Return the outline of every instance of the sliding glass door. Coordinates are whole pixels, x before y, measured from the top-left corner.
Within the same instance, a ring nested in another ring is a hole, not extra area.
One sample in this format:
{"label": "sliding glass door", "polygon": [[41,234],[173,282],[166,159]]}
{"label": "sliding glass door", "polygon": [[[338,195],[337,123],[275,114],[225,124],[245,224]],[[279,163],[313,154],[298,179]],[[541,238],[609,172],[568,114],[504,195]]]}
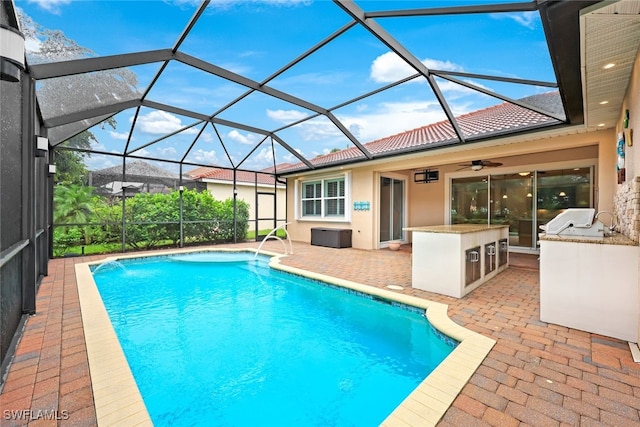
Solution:
{"label": "sliding glass door", "polygon": [[526,171],[512,174],[490,175],[490,200],[491,210],[489,220],[489,224],[509,225],[509,245],[515,246],[533,247],[534,223],[533,173]]}
{"label": "sliding glass door", "polygon": [[504,224],[509,226],[510,245],[528,248],[536,248],[539,226],[546,223],[567,208],[580,207],[593,207],[592,168],[587,167],[558,170],[526,171],[509,174],[497,174],[453,179],[451,186],[451,224]]}
{"label": "sliding glass door", "polygon": [[469,223],[472,224],[488,224],[488,176],[481,176],[479,177],[460,178],[452,180],[451,199],[451,224],[457,224]]}
{"label": "sliding glass door", "polygon": [[386,177],[381,177],[380,182],[380,221],[379,226],[381,243],[396,240],[404,240],[404,232],[403,232],[405,212],[405,181]]}

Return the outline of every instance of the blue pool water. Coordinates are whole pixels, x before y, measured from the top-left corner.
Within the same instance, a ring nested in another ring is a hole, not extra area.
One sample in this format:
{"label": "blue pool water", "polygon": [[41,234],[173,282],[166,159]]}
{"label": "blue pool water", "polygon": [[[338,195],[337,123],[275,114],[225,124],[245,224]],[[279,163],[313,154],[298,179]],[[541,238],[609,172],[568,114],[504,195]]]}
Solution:
{"label": "blue pool water", "polygon": [[130,260],[100,266],[94,273],[96,283],[155,426],[377,426],[454,348],[438,335],[418,309],[399,307],[269,268],[265,258],[240,253],[233,255],[198,254]]}

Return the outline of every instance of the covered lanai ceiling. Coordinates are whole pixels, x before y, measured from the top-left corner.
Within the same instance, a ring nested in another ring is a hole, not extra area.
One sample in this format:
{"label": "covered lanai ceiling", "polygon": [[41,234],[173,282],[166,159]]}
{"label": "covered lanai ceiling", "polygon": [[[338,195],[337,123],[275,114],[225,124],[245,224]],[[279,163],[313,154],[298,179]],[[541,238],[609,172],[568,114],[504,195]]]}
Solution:
{"label": "covered lanai ceiling", "polygon": [[[442,145],[465,144],[515,132],[533,132],[553,126],[583,124],[584,118],[580,54],[580,11],[596,1],[545,1],[482,3],[475,1],[333,1],[203,2],[194,6],[187,2],[143,2],[148,18],[174,12],[172,20],[158,19],[158,35],[137,33],[135,28],[120,28],[120,23],[85,17],[105,38],[117,31],[129,31],[131,41],[106,52],[61,38],[58,32],[39,33],[34,20],[23,18],[22,29],[26,36],[28,70],[36,82],[36,95],[51,145],[65,147],[67,139],[88,128],[97,136],[90,149],[93,158],[103,159],[103,167],[121,163],[122,157],[167,162],[189,168],[207,166],[255,171],[297,163],[307,170],[377,158],[364,144],[381,138],[436,123],[444,125],[453,136]],[[488,133],[472,132],[459,125],[459,116],[505,103],[544,116],[539,125]],[[349,148],[357,154],[331,162],[313,162],[318,155]],[[74,20],[41,25],[72,37]],[[556,92],[557,103],[530,103],[539,94]],[[131,2],[105,2],[126,12]],[[69,5],[81,10],[85,1]]]}

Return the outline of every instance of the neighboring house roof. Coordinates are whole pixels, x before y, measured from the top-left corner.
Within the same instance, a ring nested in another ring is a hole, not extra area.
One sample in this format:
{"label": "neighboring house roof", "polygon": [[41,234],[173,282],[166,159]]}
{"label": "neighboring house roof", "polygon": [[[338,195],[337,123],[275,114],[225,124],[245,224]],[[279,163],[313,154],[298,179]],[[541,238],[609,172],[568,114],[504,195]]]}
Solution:
{"label": "neighboring house roof", "polygon": [[[517,131],[525,131],[562,122],[553,118],[508,102],[500,104],[460,116],[456,118],[458,125],[468,139],[486,138],[495,135],[512,134]],[[429,125],[369,142],[363,145],[373,156],[400,154],[410,151],[418,151],[441,146],[449,145],[459,142],[456,134],[448,119]],[[558,91],[554,91],[521,99],[518,101],[557,115],[564,115],[562,104]],[[319,156],[309,161],[316,166],[321,166],[367,158],[356,146],[346,149]],[[301,162],[293,165],[278,165],[277,169],[280,174],[308,168],[305,164]]]}
{"label": "neighboring house roof", "polygon": [[[167,178],[178,179],[179,175],[153,165],[143,161],[136,161],[132,162],[127,162],[125,168],[126,175],[150,177]],[[115,166],[90,172],[93,174],[100,175],[122,175],[122,166]]]}
{"label": "neighboring house roof", "polygon": [[[233,182],[233,170],[211,167],[200,167],[185,173],[192,179],[197,180],[207,180],[226,181]],[[275,179],[273,175],[272,175],[274,168],[272,167],[256,173],[252,172],[238,170],[236,173],[236,182],[255,184],[257,176],[257,183],[261,185],[274,185]],[[289,164],[285,164],[283,165],[290,166]]]}
{"label": "neighboring house roof", "polygon": [[129,194],[126,195],[132,195],[141,191],[144,187],[145,183],[139,182],[131,182],[113,181],[99,187],[99,191],[104,194],[107,194],[113,196],[121,196],[123,193],[123,186]]}
{"label": "neighboring house roof", "polygon": [[187,178],[183,178],[181,184],[179,175],[144,161],[126,162],[126,173],[124,183],[122,180],[122,166],[117,166],[91,171],[89,173],[89,185],[97,188],[100,193],[110,195],[121,195],[123,185],[130,194],[140,191],[146,186],[146,192],[153,193],[166,193],[176,189],[178,185],[187,185],[193,184],[193,181]]}

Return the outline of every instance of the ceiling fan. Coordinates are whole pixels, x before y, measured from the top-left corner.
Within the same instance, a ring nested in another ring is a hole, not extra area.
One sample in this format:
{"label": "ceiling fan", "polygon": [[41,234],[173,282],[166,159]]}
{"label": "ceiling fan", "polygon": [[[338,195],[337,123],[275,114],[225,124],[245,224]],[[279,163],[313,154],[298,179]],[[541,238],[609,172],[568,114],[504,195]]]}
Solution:
{"label": "ceiling fan", "polygon": [[469,163],[463,164],[458,165],[464,167],[458,170],[461,170],[466,168],[470,168],[475,171],[479,171],[480,170],[484,168],[482,167],[495,167],[502,166],[502,163],[489,161],[487,160],[474,160]]}

